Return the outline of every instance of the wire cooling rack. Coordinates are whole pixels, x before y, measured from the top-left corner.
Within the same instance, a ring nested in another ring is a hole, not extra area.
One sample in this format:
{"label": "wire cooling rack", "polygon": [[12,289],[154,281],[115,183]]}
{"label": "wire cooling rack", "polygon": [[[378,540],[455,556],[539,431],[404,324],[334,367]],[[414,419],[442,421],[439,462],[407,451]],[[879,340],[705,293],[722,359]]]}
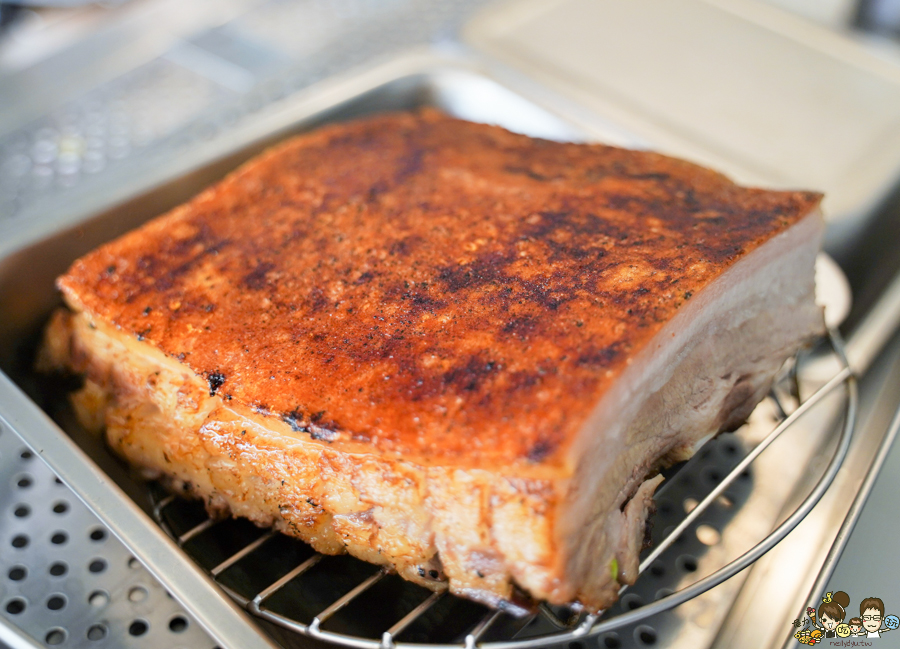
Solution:
{"label": "wire cooling rack", "polygon": [[[789,533],[812,510],[832,482],[847,453],[855,426],[858,400],[855,380],[838,333],[831,331],[826,340],[841,369],[801,403],[795,362],[784,380],[798,405],[790,411],[774,389],[768,398],[777,416],[774,428],[751,449],[743,449],[736,437],[727,433],[707,443],[691,461],[668,479],[656,498],[659,511],[653,522],[667,523],[640,565],[639,574],[659,578],[649,590],[641,579],[634,587],[622,586],[619,601],[611,610],[592,615],[574,607],[556,607],[541,603],[532,615],[520,618],[442,593],[434,593],[400,578],[388,570],[346,556],[331,557],[318,554],[302,542],[254,527],[246,521],[208,518],[201,504],[167,494],[158,484],[151,488],[155,518],[171,537],[235,600],[257,617],[294,632],[334,644],[363,649],[433,649],[438,646],[465,649],[526,649],[544,647],[584,648],[583,640],[597,637],[601,647],[616,648],[627,644],[616,631],[628,627],[636,645],[654,645],[658,639],[650,618],[702,594],[751,565]],[[711,520],[722,527],[747,495],[753,462],[778,438],[841,386],[846,389],[841,426],[833,456],[819,480],[797,508],[754,546],[715,571],[678,590],[665,587],[667,571],[677,580],[698,569],[697,560],[687,542],[714,545],[717,531]],[[711,488],[701,500],[689,501],[688,514],[675,523],[680,513],[672,503],[680,483],[693,482],[696,475]],[[679,545],[675,563],[663,561]],[[647,602],[648,591],[654,601]]]}

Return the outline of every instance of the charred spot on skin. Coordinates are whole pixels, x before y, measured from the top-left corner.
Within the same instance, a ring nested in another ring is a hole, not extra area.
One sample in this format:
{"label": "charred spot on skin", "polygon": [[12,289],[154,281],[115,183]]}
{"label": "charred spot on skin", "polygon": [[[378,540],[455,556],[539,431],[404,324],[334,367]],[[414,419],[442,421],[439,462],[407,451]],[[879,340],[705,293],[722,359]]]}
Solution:
{"label": "charred spot on skin", "polygon": [[620,354],[622,350],[622,344],[617,342],[606,347],[589,349],[583,353],[577,358],[576,363],[580,365],[596,366],[604,368],[609,367],[616,359]]}
{"label": "charred spot on skin", "polygon": [[252,290],[260,290],[267,285],[267,273],[274,269],[275,265],[269,262],[262,262],[256,266],[256,268],[242,278],[242,283],[248,288]]}
{"label": "charred spot on skin", "polygon": [[666,173],[643,173],[639,174],[625,174],[630,178],[635,179],[639,179],[659,181],[665,181],[669,179],[670,175]]}
{"label": "charred spot on skin", "polygon": [[282,416],[282,420],[289,425],[294,432],[309,433],[310,431],[309,427],[306,423],[305,418],[301,410],[297,409]]}
{"label": "charred spot on skin", "polygon": [[152,307],[148,306],[143,309],[142,314],[144,316],[148,316],[151,312],[152,311]]}
{"label": "charred spot on skin", "polygon": [[525,316],[523,317],[515,318],[507,322],[503,328],[503,332],[514,336],[521,339],[527,339],[536,329],[538,324],[534,318]]}
{"label": "charred spot on skin", "polygon": [[549,456],[554,451],[554,445],[550,440],[542,439],[535,443],[528,452],[527,457],[529,461],[537,463],[540,462]]}
{"label": "charred spot on skin", "polygon": [[209,395],[214,397],[226,380],[225,375],[219,372],[213,372],[208,374],[207,379],[209,387]]}
{"label": "charred spot on skin", "polygon": [[544,182],[552,180],[556,177],[561,177],[559,176],[548,176],[540,173],[530,168],[508,165],[503,168],[507,173],[517,175],[524,175],[534,180]]}
{"label": "charred spot on skin", "polygon": [[391,256],[397,256],[406,257],[420,241],[420,238],[415,236],[410,236],[394,241],[390,246],[388,250]]}
{"label": "charred spot on skin", "polygon": [[317,313],[325,310],[329,303],[322,289],[318,287],[314,287],[310,292],[307,298],[307,303],[312,313]]}
{"label": "charred spot on skin", "polygon": [[495,361],[484,359],[477,355],[472,355],[467,360],[465,364],[454,367],[442,375],[441,382],[444,386],[451,387],[458,391],[464,391],[468,392],[476,390],[496,371],[497,365]]}

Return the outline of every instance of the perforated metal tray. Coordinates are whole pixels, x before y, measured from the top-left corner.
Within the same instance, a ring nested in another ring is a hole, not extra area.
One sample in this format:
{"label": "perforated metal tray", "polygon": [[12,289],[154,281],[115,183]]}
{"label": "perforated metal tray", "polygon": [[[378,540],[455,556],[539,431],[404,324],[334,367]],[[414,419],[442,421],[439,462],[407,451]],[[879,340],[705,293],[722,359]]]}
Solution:
{"label": "perforated metal tray", "polygon": [[123,649],[144,649],[158,647],[211,649],[215,644],[130,552],[30,449],[14,431],[0,429],[0,568],[0,602],[3,616],[33,639],[49,646],[82,647],[115,647]]}

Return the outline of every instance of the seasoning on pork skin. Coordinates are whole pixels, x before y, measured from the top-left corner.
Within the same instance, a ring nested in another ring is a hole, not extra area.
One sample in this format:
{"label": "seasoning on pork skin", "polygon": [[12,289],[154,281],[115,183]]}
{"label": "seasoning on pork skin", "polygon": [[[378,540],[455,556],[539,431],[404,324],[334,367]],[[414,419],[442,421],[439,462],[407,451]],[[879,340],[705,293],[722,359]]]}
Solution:
{"label": "seasoning on pork skin", "polygon": [[58,282],[70,310],[58,313],[49,327],[41,363],[85,374],[85,388],[73,398],[83,422],[102,425],[113,448],[139,467],[204,500],[212,511],[234,513],[302,538],[324,553],[346,552],[394,568],[407,579],[516,611],[516,588],[551,603],[580,602],[593,611],[613,603],[621,584],[633,582],[659,468],[690,455],[699,440],[739,425],[765,393],[784,359],[822,330],[822,315],[813,298],[813,264],[823,231],[816,193],[742,188],[713,171],[655,153],[539,140],[427,111],[379,116],[322,128],[269,150],[181,207],[79,259]]}

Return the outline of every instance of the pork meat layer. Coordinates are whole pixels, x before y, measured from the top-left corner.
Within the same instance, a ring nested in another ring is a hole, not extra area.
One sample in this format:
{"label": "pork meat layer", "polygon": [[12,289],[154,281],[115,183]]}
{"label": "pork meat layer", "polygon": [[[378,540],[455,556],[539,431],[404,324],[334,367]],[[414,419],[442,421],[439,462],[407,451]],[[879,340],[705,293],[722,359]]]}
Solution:
{"label": "pork meat layer", "polygon": [[204,499],[210,510],[243,516],[306,540],[323,553],[347,552],[371,562],[393,566],[404,578],[498,606],[511,606],[517,588],[552,603],[578,602],[595,611],[611,604],[621,584],[633,582],[659,467],[689,456],[702,439],[740,424],[766,392],[783,361],[823,329],[821,310],[814,304],[813,266],[823,230],[816,193],[746,189],[711,171],[658,154],[544,141],[428,113],[383,116],[325,128],[271,150],[178,209],[81,258],[58,282],[69,308],[53,316],[40,364],[83,374],[87,382],[73,399],[83,424],[105,432],[113,449],[150,474],[165,476],[175,488]]}

